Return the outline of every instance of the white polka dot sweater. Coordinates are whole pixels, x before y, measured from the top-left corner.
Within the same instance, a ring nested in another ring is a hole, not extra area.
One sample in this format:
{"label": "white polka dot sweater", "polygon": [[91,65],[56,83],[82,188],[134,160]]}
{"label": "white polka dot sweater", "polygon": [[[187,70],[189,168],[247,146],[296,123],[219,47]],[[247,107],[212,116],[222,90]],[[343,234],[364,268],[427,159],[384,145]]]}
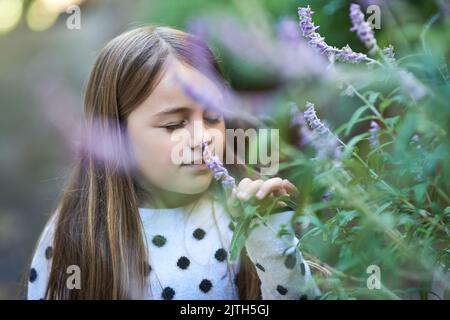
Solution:
{"label": "white polka dot sweater", "polygon": [[[177,208],[161,209],[139,208],[147,243],[149,260],[149,286],[145,299],[152,299],[232,300],[239,299],[236,283],[236,275],[239,270],[239,260],[234,263],[229,262],[229,252],[234,226],[229,215],[221,205],[203,198],[197,205]],[[320,293],[311,276],[309,267],[298,250],[290,250],[290,244],[296,245],[298,241],[297,237],[286,235],[279,239],[272,230],[278,230],[283,223],[290,232],[290,219],[294,211],[286,211],[270,216],[267,225],[260,224],[253,229],[245,245],[248,256],[255,265],[261,284],[262,299],[311,299],[317,297]],[[55,218],[49,220],[40,238],[31,266],[28,285],[28,299],[44,299],[53,253],[53,238]]]}

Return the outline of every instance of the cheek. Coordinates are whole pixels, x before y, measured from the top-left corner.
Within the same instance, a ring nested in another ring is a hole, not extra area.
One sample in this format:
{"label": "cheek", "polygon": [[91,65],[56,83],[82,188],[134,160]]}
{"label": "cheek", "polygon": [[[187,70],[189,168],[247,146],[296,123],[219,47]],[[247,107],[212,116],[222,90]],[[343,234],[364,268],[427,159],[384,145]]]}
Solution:
{"label": "cheek", "polygon": [[169,145],[170,141],[165,142],[160,140],[154,140],[150,140],[143,143],[141,151],[141,159],[149,164],[153,164],[157,165],[161,167],[172,166],[171,155],[171,146]]}
{"label": "cheek", "polygon": [[172,143],[173,143],[168,135],[163,133],[158,130],[149,130],[141,130],[138,132],[130,132],[130,139],[131,143],[137,166],[142,170],[147,171],[150,169],[155,172],[154,168],[158,168],[162,170],[166,167],[172,165],[171,157]]}

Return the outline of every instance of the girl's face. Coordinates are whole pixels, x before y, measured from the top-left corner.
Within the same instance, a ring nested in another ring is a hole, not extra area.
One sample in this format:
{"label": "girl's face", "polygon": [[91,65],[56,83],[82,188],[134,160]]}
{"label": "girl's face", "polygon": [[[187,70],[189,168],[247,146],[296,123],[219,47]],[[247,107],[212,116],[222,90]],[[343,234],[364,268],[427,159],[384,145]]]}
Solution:
{"label": "girl's face", "polygon": [[[140,182],[146,187],[150,187],[153,192],[158,191],[173,193],[194,195],[205,191],[210,185],[212,178],[212,174],[206,165],[189,165],[184,163],[190,161],[197,161],[202,158],[202,141],[207,141],[210,147],[221,160],[223,156],[225,131],[224,119],[221,115],[211,110],[206,110],[184,93],[183,89],[178,79],[181,75],[185,82],[206,91],[211,90],[220,96],[218,88],[208,78],[198,71],[174,59],[169,65],[161,80],[147,99],[130,113],[127,119],[127,130],[135,163],[138,170]],[[175,150],[183,149],[189,153],[187,160],[174,159]],[[188,134],[191,139],[173,139],[181,133]],[[220,133],[221,140],[210,134],[211,129],[216,133]]]}

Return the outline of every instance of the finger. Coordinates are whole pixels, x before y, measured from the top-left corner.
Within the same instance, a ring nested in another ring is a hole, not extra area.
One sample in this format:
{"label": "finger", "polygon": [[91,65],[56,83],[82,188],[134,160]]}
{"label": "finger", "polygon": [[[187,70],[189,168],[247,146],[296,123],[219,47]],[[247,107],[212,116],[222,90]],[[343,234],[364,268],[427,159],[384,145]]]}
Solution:
{"label": "finger", "polygon": [[245,178],[241,180],[237,187],[237,192],[238,194],[240,190],[244,188],[253,181],[254,180],[252,180],[248,178]]}
{"label": "finger", "polygon": [[288,180],[286,179],[284,179],[283,182],[283,187],[289,194],[294,195],[298,195],[299,193],[299,191],[297,187]]}
{"label": "finger", "polygon": [[238,207],[239,205],[239,201],[237,197],[237,187],[233,188],[230,196],[228,200],[228,205],[232,207]]}
{"label": "finger", "polygon": [[237,188],[233,188],[227,202],[228,208],[228,210],[231,215],[231,216],[236,218],[240,216],[242,213],[240,206],[240,202],[237,198],[236,193]]}
{"label": "finger", "polygon": [[279,189],[278,189],[271,193],[272,195],[272,193],[276,196],[285,196],[290,194],[283,188]]}
{"label": "finger", "polygon": [[239,196],[243,197],[245,194],[246,193],[241,193],[249,184],[253,182],[254,181],[248,178],[243,178],[245,179],[242,179],[236,188],[235,193],[236,199],[239,200]]}
{"label": "finger", "polygon": [[279,189],[283,189],[282,185],[283,181],[281,178],[276,177],[265,181],[262,185],[259,191],[257,192],[256,197],[261,200],[262,199],[269,193]]}
{"label": "finger", "polygon": [[239,208],[240,204],[240,202],[237,196],[240,187],[244,187],[248,184],[252,182],[252,180],[248,178],[243,178],[245,179],[242,179],[237,187],[233,188],[227,202],[229,210],[232,216],[237,217],[241,211],[237,208]]}
{"label": "finger", "polygon": [[237,197],[242,201],[247,201],[259,190],[261,186],[264,182],[263,180],[257,180],[253,181],[247,185],[242,189],[238,192]]}

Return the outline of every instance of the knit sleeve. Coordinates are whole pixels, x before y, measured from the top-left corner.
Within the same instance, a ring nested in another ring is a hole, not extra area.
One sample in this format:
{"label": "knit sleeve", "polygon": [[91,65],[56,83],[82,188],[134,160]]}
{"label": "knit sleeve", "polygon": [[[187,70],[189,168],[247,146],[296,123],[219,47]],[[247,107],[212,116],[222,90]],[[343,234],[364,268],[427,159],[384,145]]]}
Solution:
{"label": "knit sleeve", "polygon": [[39,238],[33,257],[29,272],[27,296],[27,300],[38,300],[45,299],[45,293],[50,273],[53,253],[53,240],[55,221],[56,218],[54,214],[49,220]]}
{"label": "knit sleeve", "polygon": [[[283,212],[271,215],[265,225],[260,223],[252,230],[246,242],[246,249],[249,257],[255,265],[261,284],[262,299],[266,300],[285,299],[293,300],[302,299],[314,299],[321,294],[312,277],[309,266],[307,264],[297,246],[299,241],[294,235],[290,221],[295,211],[285,211]],[[288,232],[279,237],[274,232],[278,232],[282,227]]]}

